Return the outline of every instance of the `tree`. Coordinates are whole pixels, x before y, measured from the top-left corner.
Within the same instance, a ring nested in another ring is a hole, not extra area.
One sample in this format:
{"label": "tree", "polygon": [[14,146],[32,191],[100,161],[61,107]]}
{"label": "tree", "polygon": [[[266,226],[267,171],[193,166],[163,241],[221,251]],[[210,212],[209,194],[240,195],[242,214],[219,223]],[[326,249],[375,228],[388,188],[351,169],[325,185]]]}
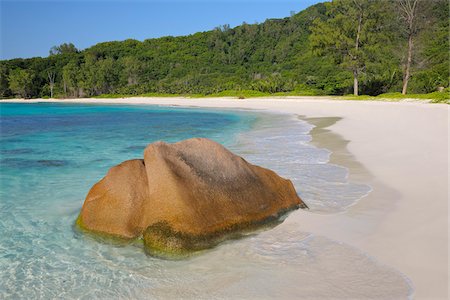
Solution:
{"label": "tree", "polygon": [[79,93],[78,92],[78,79],[79,69],[78,65],[74,62],[69,62],[68,64],[63,67],[63,87],[66,98],[67,96],[74,97],[78,97]]}
{"label": "tree", "polygon": [[29,70],[15,69],[10,72],[9,77],[9,86],[11,90],[14,94],[19,96],[23,98],[26,98],[30,96],[31,88],[32,90],[33,78],[34,76]]}
{"label": "tree", "polygon": [[326,20],[316,19],[313,24],[310,39],[311,45],[314,53],[320,56],[331,55],[337,64],[351,71],[353,76],[353,87],[354,95],[358,95],[359,77],[365,66],[365,63],[368,56],[367,50],[375,43],[377,43],[377,39],[373,35],[377,32],[370,27],[373,26],[373,20],[379,5],[376,1],[366,0],[336,0],[326,4],[328,17]]}
{"label": "tree", "polygon": [[8,68],[5,63],[0,63],[0,97],[8,97],[10,94],[9,84],[8,79]]}
{"label": "tree", "polygon": [[96,95],[113,92],[115,88],[119,81],[119,74],[120,70],[117,65],[115,60],[111,58],[107,58],[105,59],[101,59],[95,63],[95,93]]}
{"label": "tree", "polygon": [[49,84],[51,96],[49,97],[53,98],[53,91],[55,83],[56,73],[56,72],[52,70],[48,70],[47,73],[49,81]]}
{"label": "tree", "polygon": [[114,59],[109,57],[104,59],[103,58],[97,59],[96,55],[90,53],[85,56],[85,63],[81,65],[80,69],[78,86],[81,88],[82,93],[88,96],[94,96],[113,92],[119,83],[120,81],[120,75],[121,69]]}
{"label": "tree", "polygon": [[411,67],[413,55],[414,47],[413,37],[417,34],[418,29],[417,22],[417,15],[419,7],[420,0],[398,0],[397,2],[401,19],[405,22],[406,32],[408,41],[407,52],[407,57],[404,68],[403,81],[402,89],[402,93],[404,96],[407,92],[408,83],[410,78]]}
{"label": "tree", "polygon": [[50,49],[49,54],[50,56],[54,55],[63,54],[77,53],[79,52],[77,48],[75,47],[73,43],[64,43],[58,46],[54,46]]}
{"label": "tree", "polygon": [[123,74],[124,80],[128,86],[135,85],[139,83],[139,77],[142,71],[142,64],[138,59],[138,58],[131,56],[125,56],[121,61],[121,62],[123,69],[122,76]]}
{"label": "tree", "polygon": [[[450,81],[450,56],[448,50],[450,47],[449,31],[450,23],[448,17],[450,13],[450,8],[446,0],[434,0],[431,6],[427,2],[427,6],[422,5],[420,13],[420,22],[426,21],[424,25],[420,26],[419,31],[415,40],[415,52],[416,64],[413,59],[414,73],[414,81],[410,80],[410,84],[414,92],[431,92],[444,87],[449,87]],[[425,77],[429,80],[422,81]]]}
{"label": "tree", "polygon": [[[399,4],[391,0],[336,0],[314,5],[290,17],[279,19],[269,19],[259,24],[245,24],[232,28],[227,25],[208,31],[185,36],[155,38],[142,41],[131,40],[100,43],[78,52],[72,44],[65,44],[53,48],[51,56],[44,58],[15,59],[0,61],[0,94],[5,98],[13,95],[8,80],[11,71],[17,69],[27,70],[35,75],[27,97],[50,96],[51,90],[48,69],[55,72],[53,95],[63,91],[67,97],[95,96],[104,93],[138,94],[155,92],[162,93],[194,93],[209,94],[229,90],[260,90],[266,92],[286,92],[340,95],[354,91],[360,94],[377,95],[402,89],[407,44],[406,23],[399,18]],[[408,92],[423,93],[449,86],[448,23],[449,9],[448,0],[419,1],[421,5],[416,17],[417,33],[414,37]]]}

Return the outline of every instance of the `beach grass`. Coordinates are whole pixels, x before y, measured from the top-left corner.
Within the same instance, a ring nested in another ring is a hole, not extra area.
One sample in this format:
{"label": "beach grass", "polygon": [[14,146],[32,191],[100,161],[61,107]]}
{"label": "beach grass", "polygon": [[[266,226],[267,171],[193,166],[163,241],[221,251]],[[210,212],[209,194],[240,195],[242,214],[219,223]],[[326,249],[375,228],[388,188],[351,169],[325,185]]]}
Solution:
{"label": "beach grass", "polygon": [[408,94],[404,95],[400,93],[389,93],[381,94],[377,96],[361,95],[357,96],[351,95],[337,96],[339,97],[335,97],[339,99],[351,100],[388,101],[393,101],[391,102],[399,101],[407,99],[413,99],[428,100],[432,103],[445,103],[450,104],[450,93],[448,89],[443,90],[445,91],[439,92],[434,92],[426,94]]}
{"label": "beach grass", "polygon": [[182,97],[186,95],[178,94],[158,93],[144,93],[146,94],[141,94],[137,95],[133,94],[102,94],[98,96],[92,97],[93,98],[109,99],[110,98],[121,98],[140,97]]}
{"label": "beach grass", "polygon": [[[271,93],[252,90],[226,90],[211,94],[180,94],[158,93],[147,93],[138,95],[126,94],[104,94],[94,97],[102,99],[109,98],[147,97],[175,97],[198,98],[207,98],[234,97],[240,99],[264,97],[276,97],[299,96],[326,96],[311,90]],[[450,92],[448,88],[441,92],[438,91],[426,94],[410,94],[404,95],[400,93],[386,93],[375,96],[365,95],[352,95],[334,96],[328,95],[331,99],[338,100],[376,101],[395,102],[407,100],[427,100],[432,103],[443,103],[450,104]]]}
{"label": "beach grass", "polygon": [[264,92],[252,90],[225,90],[220,92],[206,95],[202,96],[205,97],[235,97],[243,99],[244,98],[248,98],[261,97],[270,96],[270,94]]}

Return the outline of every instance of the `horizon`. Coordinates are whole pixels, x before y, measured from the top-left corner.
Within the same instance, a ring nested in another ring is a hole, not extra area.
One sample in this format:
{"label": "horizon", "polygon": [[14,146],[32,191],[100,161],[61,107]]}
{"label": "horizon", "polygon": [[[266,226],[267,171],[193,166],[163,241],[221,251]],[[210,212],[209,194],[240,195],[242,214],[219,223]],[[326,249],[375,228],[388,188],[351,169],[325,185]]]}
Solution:
{"label": "horizon", "polygon": [[33,0],[21,1],[1,0],[1,39],[0,60],[21,59],[36,57],[48,57],[50,48],[65,43],[73,43],[77,49],[82,50],[93,46],[98,43],[131,39],[140,41],[167,36],[183,36],[211,30],[218,26],[228,24],[232,27],[238,26],[245,22],[250,24],[261,23],[268,19],[288,17],[293,12],[297,13],[312,5],[325,1],[313,0],[306,0],[258,1],[254,0],[236,1],[217,0],[208,2],[204,1],[190,1],[174,0],[165,2],[159,1],[142,1],[136,0],[131,2],[99,0],[88,2],[83,0],[77,1],[45,1]]}

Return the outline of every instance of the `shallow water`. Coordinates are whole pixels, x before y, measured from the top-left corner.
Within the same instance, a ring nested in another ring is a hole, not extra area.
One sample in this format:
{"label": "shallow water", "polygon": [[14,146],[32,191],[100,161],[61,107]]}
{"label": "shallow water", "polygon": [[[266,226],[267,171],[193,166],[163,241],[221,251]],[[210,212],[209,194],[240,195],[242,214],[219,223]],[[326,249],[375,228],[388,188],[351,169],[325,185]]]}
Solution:
{"label": "shallow water", "polygon": [[158,140],[172,142],[195,136],[208,137],[222,143],[251,162],[274,169],[281,175],[292,179],[300,195],[310,207],[312,213],[336,213],[344,210],[369,192],[369,186],[347,182],[346,168],[328,164],[330,151],[309,145],[311,125],[292,116],[245,112],[146,106],[59,104],[0,104],[1,119],[0,174],[0,298],[189,298],[197,299],[224,298],[405,298],[412,292],[409,283],[400,273],[378,263],[359,250],[323,237],[318,237],[302,231],[301,224],[283,223],[275,228],[241,239],[227,242],[213,249],[182,261],[168,261],[145,256],[139,245],[118,246],[100,243],[75,232],[72,226],[89,188],[105,174],[110,167],[124,160],[141,157],[146,144]]}
{"label": "shallow water", "polygon": [[309,144],[312,138],[309,133],[313,126],[295,116],[287,115],[263,115],[256,119],[251,130],[239,134],[237,144],[231,148],[236,152],[242,154],[250,162],[275,170],[278,174],[291,180],[300,196],[308,205],[311,211],[318,213],[334,213],[343,211],[369,193],[371,189],[369,185],[353,183],[348,181],[348,170],[344,167],[329,163],[331,151],[324,149],[320,149]]}

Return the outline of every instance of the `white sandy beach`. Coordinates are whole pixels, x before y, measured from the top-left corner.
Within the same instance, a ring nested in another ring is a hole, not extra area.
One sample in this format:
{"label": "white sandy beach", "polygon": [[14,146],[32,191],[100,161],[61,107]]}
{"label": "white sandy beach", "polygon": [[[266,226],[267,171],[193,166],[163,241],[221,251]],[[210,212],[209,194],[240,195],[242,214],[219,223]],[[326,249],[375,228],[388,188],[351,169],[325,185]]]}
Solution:
{"label": "white sandy beach", "polygon": [[[261,98],[241,100],[226,98],[204,98],[200,99],[178,98],[79,99],[69,100],[25,100],[31,102],[41,101],[179,105],[204,107],[256,109],[296,114],[308,119],[313,123],[319,124],[320,120],[310,118],[335,117],[342,118],[327,128],[313,132],[313,143],[333,151],[332,161],[349,168],[351,179],[369,184],[374,189],[369,195],[343,213],[332,215],[317,214],[306,211],[291,216],[285,221],[301,224],[303,230],[352,245],[374,257],[382,263],[394,267],[410,278],[415,289],[414,298],[419,299],[447,299],[449,295],[449,261],[448,257],[449,243],[449,213],[448,209],[449,187],[449,106],[444,104],[429,104],[413,102],[399,102],[341,101],[322,98],[299,97],[295,98]],[[338,135],[349,143],[334,144],[331,134]]]}

